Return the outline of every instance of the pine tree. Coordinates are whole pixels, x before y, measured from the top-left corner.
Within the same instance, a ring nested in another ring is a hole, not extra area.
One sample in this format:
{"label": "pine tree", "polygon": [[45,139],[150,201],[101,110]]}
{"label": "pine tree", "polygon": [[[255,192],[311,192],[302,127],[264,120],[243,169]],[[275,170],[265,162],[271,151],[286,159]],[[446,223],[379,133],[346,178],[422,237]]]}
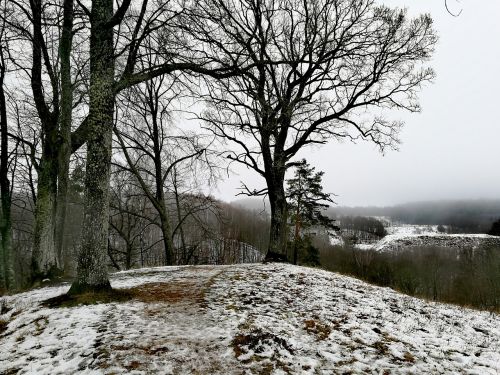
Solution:
{"label": "pine tree", "polygon": [[304,241],[302,234],[304,230],[313,226],[321,226],[330,229],[334,229],[334,221],[322,213],[330,206],[326,202],[334,203],[330,194],[323,192],[322,179],[324,172],[315,172],[315,168],[310,166],[304,158],[297,166],[294,176],[286,182],[288,186],[287,191],[288,209],[290,213],[291,224],[294,228],[293,255],[293,263],[297,264],[298,251],[302,244],[306,244],[305,249],[310,251],[312,246],[309,241]]}

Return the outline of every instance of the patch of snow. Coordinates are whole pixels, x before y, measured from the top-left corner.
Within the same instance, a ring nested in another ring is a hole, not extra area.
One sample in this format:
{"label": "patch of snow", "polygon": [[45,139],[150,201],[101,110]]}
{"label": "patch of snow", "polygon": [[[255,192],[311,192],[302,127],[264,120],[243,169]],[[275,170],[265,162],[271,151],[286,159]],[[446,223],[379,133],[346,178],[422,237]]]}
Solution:
{"label": "patch of snow", "polygon": [[389,235],[399,235],[403,236],[408,235],[426,235],[430,234],[439,233],[437,225],[420,225],[406,224],[402,224],[394,225],[390,224],[385,227],[386,230]]}
{"label": "patch of snow", "polygon": [[353,247],[358,250],[373,250],[374,246],[374,244],[369,244],[362,243],[358,244],[354,244]]}
{"label": "patch of snow", "polygon": [[341,236],[337,234],[330,234],[329,237],[329,241],[331,246],[344,246],[345,244],[345,242]]}

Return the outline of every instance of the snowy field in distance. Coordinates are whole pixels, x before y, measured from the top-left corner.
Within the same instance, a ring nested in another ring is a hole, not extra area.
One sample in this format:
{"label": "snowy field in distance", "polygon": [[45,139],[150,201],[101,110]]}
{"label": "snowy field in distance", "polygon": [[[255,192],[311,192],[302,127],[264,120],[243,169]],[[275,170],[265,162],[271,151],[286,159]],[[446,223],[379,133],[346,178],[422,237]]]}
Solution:
{"label": "snowy field in distance", "polygon": [[353,245],[356,249],[363,250],[390,251],[395,251],[406,248],[411,247],[433,246],[440,247],[448,247],[458,249],[467,247],[476,248],[482,245],[491,245],[500,247],[500,237],[492,236],[485,234],[450,234],[438,232],[438,225],[423,225],[401,224],[390,224],[385,228],[388,234],[378,242],[367,244],[362,243]]}

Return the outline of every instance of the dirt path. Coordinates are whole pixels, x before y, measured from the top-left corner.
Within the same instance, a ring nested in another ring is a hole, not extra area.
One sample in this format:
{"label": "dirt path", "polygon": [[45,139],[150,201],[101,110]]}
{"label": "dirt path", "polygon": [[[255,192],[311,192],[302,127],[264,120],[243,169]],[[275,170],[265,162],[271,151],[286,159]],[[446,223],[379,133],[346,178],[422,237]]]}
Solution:
{"label": "dirt path", "polygon": [[208,374],[221,371],[219,354],[225,352],[230,339],[222,321],[214,317],[208,306],[206,295],[217,278],[223,277],[224,270],[211,268],[183,268],[182,272],[171,274],[169,279],[150,282],[131,288],[140,296],[139,300],[124,304],[112,304],[104,313],[101,322],[97,328],[98,335],[94,344],[94,353],[81,363],[82,368],[88,366],[93,369],[111,373],[127,371],[147,372]]}

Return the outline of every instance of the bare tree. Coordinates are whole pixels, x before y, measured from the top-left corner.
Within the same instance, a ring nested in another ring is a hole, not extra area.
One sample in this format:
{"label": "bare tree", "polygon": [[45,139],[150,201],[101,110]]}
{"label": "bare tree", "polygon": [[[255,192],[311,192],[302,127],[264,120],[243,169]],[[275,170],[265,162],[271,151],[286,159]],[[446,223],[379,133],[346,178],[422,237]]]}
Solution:
{"label": "bare tree", "polygon": [[13,2],[9,8],[12,12],[11,17],[3,17],[8,26],[16,35],[17,50],[9,57],[20,73],[29,83],[32,94],[30,99],[34,104],[39,122],[42,143],[36,188],[37,192],[32,264],[33,282],[38,281],[61,271],[63,254],[62,237],[64,230],[69,163],[71,153],[70,140],[73,106],[73,91],[77,86],[78,69],[72,69],[71,63],[73,39],[76,33],[84,28],[75,31],[73,25],[75,12],[74,7],[74,0],[60,0],[53,2],[41,0],[21,0]]}
{"label": "bare tree", "polygon": [[119,270],[122,267],[128,270],[137,264],[140,257],[140,266],[144,265],[144,256],[143,252],[148,251],[143,248],[143,235],[151,224],[151,216],[153,209],[139,187],[133,182],[134,176],[126,170],[118,168],[112,175],[110,208],[111,206],[110,223],[110,233],[108,247],[108,253],[112,266]]}
{"label": "bare tree", "polygon": [[[90,53],[89,114],[82,125],[72,134],[72,144],[73,150],[86,141],[87,149],[85,189],[84,217],[81,246],[78,258],[77,277],[68,293],[105,290],[110,288],[106,263],[108,239],[109,193],[110,168],[111,162],[114,106],[117,94],[125,89],[160,76],[178,71],[189,71],[219,77],[233,75],[237,65],[233,62],[221,64],[203,56],[196,58],[187,48],[170,49],[171,39],[175,39],[176,30],[169,27],[171,20],[176,18],[183,8],[172,2],[151,2],[147,0],[132,4],[131,0],[123,0],[115,12],[113,0],[92,0],[90,10],[83,6],[90,19]],[[163,58],[154,66],[148,66],[143,70],[138,63],[143,57],[159,52]],[[114,33],[115,28],[127,32]]]}
{"label": "bare tree", "polygon": [[409,20],[405,11],[376,5],[374,0],[353,1],[349,0],[245,0],[238,2],[223,0],[203,0],[193,9],[186,13],[179,27],[203,46],[201,51],[217,61],[230,62],[248,58],[247,68],[235,77],[217,80],[205,79],[204,96],[208,108],[201,117],[212,132],[232,145],[227,154],[229,159],[255,171],[266,181],[266,188],[252,189],[244,185],[242,190],[249,195],[269,195],[271,210],[271,228],[268,258],[281,257],[286,239],[287,212],[284,185],[285,171],[296,164],[293,160],[299,151],[308,145],[326,143],[329,139],[367,140],[378,146],[380,150],[396,147],[401,122],[387,120],[382,115],[384,109],[399,109],[415,112],[420,110],[417,99],[417,93],[423,83],[432,80],[435,72],[421,65],[430,58],[437,40],[429,14]]}
{"label": "bare tree", "polygon": [[[121,153],[118,157],[123,156],[126,163],[118,163],[119,166],[133,174],[138,184],[157,212],[159,220],[158,224],[162,232],[165,254],[165,265],[171,265],[176,261],[174,247],[173,238],[178,230],[184,247],[185,241],[182,224],[184,220],[180,202],[182,198],[179,192],[180,171],[191,175],[194,170],[202,168],[206,171],[213,172],[215,167],[211,161],[206,146],[203,142],[203,137],[190,132],[182,132],[174,126],[171,113],[173,109],[171,102],[178,99],[178,93],[174,90],[175,80],[168,80],[166,76],[160,76],[128,90],[121,98],[118,108],[118,123],[115,132]],[[177,219],[180,224],[173,228],[173,210],[169,208],[169,192],[173,193],[175,200]],[[209,173],[205,173],[205,177],[210,178]]]}
{"label": "bare tree", "polygon": [[[8,49],[7,40],[7,32],[4,21],[0,25],[0,206],[0,292],[5,289],[12,289],[14,285],[13,255],[12,250],[12,228],[11,213],[12,197],[11,182],[9,178],[9,140],[8,131],[7,102],[5,90],[7,69],[6,62],[7,54],[5,50]],[[6,5],[4,1],[0,1],[0,11],[6,12]]]}
{"label": "bare tree", "polygon": [[177,243],[176,256],[178,264],[189,264],[199,249],[202,242],[208,240],[220,237],[217,226],[221,219],[221,212],[218,201],[211,196],[203,193],[201,188],[207,186],[207,182],[217,177],[217,167],[211,164],[211,160],[205,158],[202,162],[190,163],[183,163],[175,165],[169,179],[169,188],[174,207],[172,235],[172,240]]}

